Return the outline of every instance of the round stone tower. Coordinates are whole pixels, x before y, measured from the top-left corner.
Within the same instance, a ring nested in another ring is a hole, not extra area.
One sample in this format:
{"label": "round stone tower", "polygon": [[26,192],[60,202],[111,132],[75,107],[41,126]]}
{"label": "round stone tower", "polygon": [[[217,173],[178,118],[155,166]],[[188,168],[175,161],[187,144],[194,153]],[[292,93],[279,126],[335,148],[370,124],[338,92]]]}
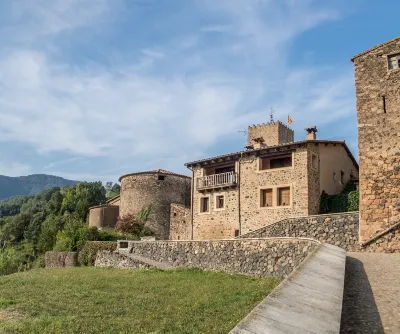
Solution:
{"label": "round stone tower", "polygon": [[153,230],[157,239],[168,239],[170,226],[170,208],[172,203],[190,206],[191,178],[186,176],[159,169],[158,170],[128,174],[121,176],[119,180],[121,184],[120,201],[120,216],[123,218],[128,215],[136,215],[142,210],[151,207],[149,220],[146,226]]}

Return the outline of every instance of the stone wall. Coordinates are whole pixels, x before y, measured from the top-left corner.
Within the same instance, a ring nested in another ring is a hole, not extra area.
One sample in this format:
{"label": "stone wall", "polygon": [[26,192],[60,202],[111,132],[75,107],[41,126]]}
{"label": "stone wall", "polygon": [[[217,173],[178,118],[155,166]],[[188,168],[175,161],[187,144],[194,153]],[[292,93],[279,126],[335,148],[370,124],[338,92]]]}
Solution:
{"label": "stone wall", "polygon": [[[388,56],[393,54],[400,53],[400,37],[393,40],[372,49],[354,58],[358,124],[360,168],[360,241],[365,242],[371,237],[400,221],[400,107],[400,69],[388,69]],[[400,238],[393,237],[390,242],[395,244],[391,247],[400,248]]]}
{"label": "stone wall", "polygon": [[[347,177],[344,181],[350,178],[350,171],[354,170],[357,175],[357,166],[349,156],[341,143],[326,143],[306,142],[274,152],[268,152],[267,156],[292,154],[292,167],[264,170],[260,170],[259,165],[262,154],[256,155],[251,153],[243,154],[230,164],[235,164],[235,171],[238,176],[238,185],[233,187],[224,189],[218,188],[200,192],[195,187],[193,197],[193,240],[222,239],[235,237],[237,232],[244,234],[289,217],[301,217],[318,214],[320,203],[321,186],[328,184],[328,182],[321,182],[322,168],[320,162],[320,153],[326,151],[341,157],[336,164],[337,176],[335,183],[341,182],[340,175],[341,170],[345,171]],[[272,189],[275,202],[278,196],[279,187],[291,187],[291,205],[278,207],[275,203],[272,207],[261,207],[261,189]],[[213,170],[214,166],[205,167],[195,166],[193,170],[195,180],[206,175],[208,168]],[[209,212],[200,212],[201,197],[209,197]],[[225,199],[225,206],[222,210],[216,208],[215,203],[217,195],[223,195]],[[330,194],[339,193],[343,188],[344,182],[337,188],[330,188],[336,191]],[[317,168],[313,168],[312,163],[313,156],[318,160]],[[332,183],[333,174],[329,173],[329,182]],[[191,225],[191,221],[186,220],[187,229]],[[327,163],[326,159],[323,159],[324,167]]]}
{"label": "stone wall", "polygon": [[[149,173],[140,173],[128,175],[121,177],[120,214],[122,218],[127,215],[136,215],[143,209],[152,206],[149,221],[145,224],[154,231],[157,238],[162,239],[169,239],[170,225],[170,207],[172,203],[186,205],[190,205],[191,183],[191,178],[174,174],[168,174],[148,172]],[[163,177],[160,181],[159,176]]]}
{"label": "stone wall", "polygon": [[[193,240],[222,239],[233,238],[235,235],[235,230],[239,230],[239,215],[238,188],[228,188],[226,189],[218,189],[204,193],[200,192],[196,189],[194,189],[193,200]],[[200,202],[202,197],[209,197],[209,212],[201,213],[200,210]],[[215,210],[215,200],[217,195],[224,195],[225,207],[221,210]],[[203,176],[202,168],[198,167],[193,168],[194,176],[194,180]],[[188,225],[191,221],[187,221]]]}
{"label": "stone wall", "polygon": [[400,225],[398,228],[391,231],[374,241],[370,243],[364,247],[362,247],[360,251],[365,252],[376,252],[395,253],[399,253],[400,251]]}
{"label": "stone wall", "polygon": [[248,126],[248,145],[254,145],[255,143],[253,139],[261,137],[265,140],[265,144],[268,146],[273,146],[282,144],[287,143],[294,142],[294,131],[279,121],[272,123],[265,123],[252,126]]}
{"label": "stone wall", "polygon": [[[308,207],[308,153],[306,145],[299,147],[293,152],[293,163],[292,167],[262,171],[259,170],[259,158],[254,156],[242,159],[240,169],[240,192],[241,230],[241,234],[257,229],[287,217],[294,216],[305,216],[309,214]],[[291,186],[291,202],[289,206],[283,207],[260,207],[260,193],[262,188],[272,188],[274,198],[277,198],[277,189],[284,186]]]}
{"label": "stone wall", "polygon": [[45,267],[48,268],[69,267],[73,267],[77,265],[77,252],[61,252],[49,251],[45,253]]}
{"label": "stone wall", "polygon": [[141,262],[125,256],[120,254],[116,252],[106,251],[98,251],[95,262],[95,267],[111,267],[121,269],[129,269],[138,268],[136,269],[145,268],[149,268],[150,266]]}
{"label": "stone wall", "polygon": [[141,242],[129,241],[127,245],[124,241],[118,242],[122,246],[128,246],[116,250],[122,254],[128,253],[145,258],[167,264],[174,267],[193,267],[211,270],[219,270],[231,273],[258,276],[274,276],[283,277],[288,275],[306,258],[308,254],[316,249],[320,244],[315,240],[300,238],[276,238],[272,239],[230,240],[206,241],[169,241]]}
{"label": "stone wall", "polygon": [[191,208],[186,206],[172,203],[171,205],[170,222],[170,233],[169,240],[190,240],[192,231],[191,230]]}
{"label": "stone wall", "polygon": [[327,243],[338,246],[348,251],[359,251],[358,237],[359,217],[359,212],[353,212],[351,213],[345,213],[325,215],[319,215],[304,217],[300,217],[285,219],[260,229],[240,236],[239,238],[255,238],[278,237],[305,237],[314,239],[323,243]]}

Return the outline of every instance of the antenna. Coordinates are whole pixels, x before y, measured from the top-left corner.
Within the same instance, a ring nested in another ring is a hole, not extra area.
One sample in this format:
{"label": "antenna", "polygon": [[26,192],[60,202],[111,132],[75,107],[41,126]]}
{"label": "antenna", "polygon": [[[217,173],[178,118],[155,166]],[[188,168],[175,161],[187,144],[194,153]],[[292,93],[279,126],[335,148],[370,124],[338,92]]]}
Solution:
{"label": "antenna", "polygon": [[274,122],[274,116],[273,118],[274,111],[272,107],[271,109],[270,116],[270,120],[273,125]]}

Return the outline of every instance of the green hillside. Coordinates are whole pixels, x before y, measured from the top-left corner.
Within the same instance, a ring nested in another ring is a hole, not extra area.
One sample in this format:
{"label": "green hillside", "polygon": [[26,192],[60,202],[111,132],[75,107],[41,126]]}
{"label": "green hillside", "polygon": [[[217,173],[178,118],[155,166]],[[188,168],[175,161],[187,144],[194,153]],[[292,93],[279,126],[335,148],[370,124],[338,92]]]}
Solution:
{"label": "green hillside", "polygon": [[11,197],[16,196],[31,196],[40,194],[43,190],[50,189],[56,187],[72,186],[79,182],[65,179],[61,177],[49,175],[41,174],[35,174],[33,175],[16,177],[12,177],[0,175],[0,200]]}

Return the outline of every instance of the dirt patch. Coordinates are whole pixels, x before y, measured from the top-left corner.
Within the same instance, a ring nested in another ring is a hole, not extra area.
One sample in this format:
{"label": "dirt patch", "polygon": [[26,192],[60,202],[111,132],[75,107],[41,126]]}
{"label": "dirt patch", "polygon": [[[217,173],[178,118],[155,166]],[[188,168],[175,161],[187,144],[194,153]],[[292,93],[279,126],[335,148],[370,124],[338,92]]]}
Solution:
{"label": "dirt patch", "polygon": [[14,322],[22,320],[27,317],[26,316],[20,312],[16,311],[0,310],[0,324],[3,323],[10,322]]}

